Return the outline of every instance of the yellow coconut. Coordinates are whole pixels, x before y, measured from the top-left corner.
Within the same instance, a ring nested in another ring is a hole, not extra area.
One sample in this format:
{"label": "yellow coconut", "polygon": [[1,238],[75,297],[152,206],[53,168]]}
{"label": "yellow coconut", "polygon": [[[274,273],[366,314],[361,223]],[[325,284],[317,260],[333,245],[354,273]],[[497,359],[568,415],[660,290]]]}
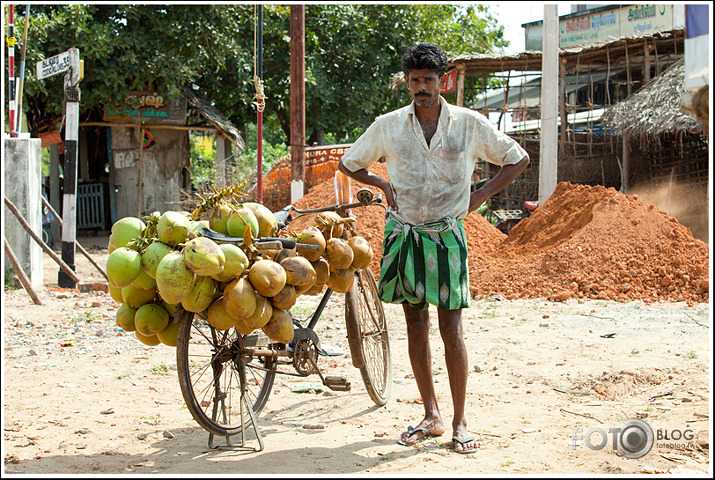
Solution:
{"label": "yellow coconut", "polygon": [[353,260],[351,266],[354,270],[365,268],[369,266],[373,257],[373,251],[371,245],[365,238],[358,236],[354,236],[347,242],[353,252]]}
{"label": "yellow coconut", "polygon": [[288,344],[293,340],[294,333],[292,315],[287,311],[275,308],[268,323],[261,330],[272,340],[279,343]]}
{"label": "yellow coconut", "polygon": [[276,250],[272,257],[273,261],[280,263],[287,258],[294,257],[298,255],[296,249],[283,248],[279,250]]}
{"label": "yellow coconut", "polygon": [[353,251],[345,240],[338,238],[330,238],[327,242],[325,255],[330,265],[333,269],[346,269],[351,266],[354,256]]}
{"label": "yellow coconut", "polygon": [[264,259],[255,262],[250,268],[248,274],[248,278],[257,292],[266,297],[272,297],[282,289],[286,282],[286,273],[283,267],[278,263],[271,260]]}
{"label": "yellow coconut", "polygon": [[252,327],[248,326],[246,320],[244,319],[237,319],[239,320],[235,320],[235,322],[234,326],[238,332],[242,335],[247,335],[251,334],[254,330]]}
{"label": "yellow coconut", "polygon": [[330,211],[319,213],[314,218],[314,225],[318,227],[323,234],[326,240],[330,238],[337,238],[341,236],[343,231],[343,224],[338,223],[342,218],[338,213]]}
{"label": "yellow coconut", "polygon": [[223,300],[226,311],[235,319],[242,319],[251,315],[254,311],[256,307],[256,291],[249,281],[243,277],[236,279],[228,284],[223,291]]}
{"label": "yellow coconut", "polygon": [[252,210],[258,222],[258,232],[257,237],[274,237],[277,233],[277,221],[273,213],[270,209],[259,203],[253,202],[246,202],[242,204]]}
{"label": "yellow coconut", "polygon": [[223,331],[231,328],[235,325],[237,320],[226,311],[224,297],[219,297],[213,301],[207,310],[207,316],[209,324],[217,330]]}
{"label": "yellow coconut", "polygon": [[285,310],[289,310],[296,302],[297,298],[297,294],[294,286],[287,284],[272,298],[271,302],[274,307]]}
{"label": "yellow coconut", "polygon": [[325,286],[325,284],[321,284],[317,283],[313,285],[303,293],[306,295],[316,295],[321,294]]}
{"label": "yellow coconut", "polygon": [[251,328],[251,330],[262,328],[270,319],[272,314],[273,308],[269,300],[256,292],[256,307],[253,313],[244,319],[241,320],[247,328]]}
{"label": "yellow coconut", "polygon": [[297,245],[296,249],[300,255],[311,261],[316,261],[324,253],[326,246],[326,241],[324,235],[318,227],[314,226],[310,226],[303,230],[297,239],[299,244],[307,244],[313,246],[317,246],[320,250],[313,250]]}
{"label": "yellow coconut", "polygon": [[306,258],[299,256],[287,258],[280,262],[280,264],[286,272],[286,283],[292,285],[302,287],[308,285],[313,285],[316,281],[317,275],[310,261]]}
{"label": "yellow coconut", "polygon": [[321,257],[311,263],[316,273],[316,279],[315,284],[322,284],[327,283],[330,275],[330,269],[328,261],[323,257]]}
{"label": "yellow coconut", "polygon": [[337,292],[344,293],[350,289],[354,281],[354,271],[348,267],[344,269],[337,269],[331,272],[329,281],[327,283],[328,287]]}

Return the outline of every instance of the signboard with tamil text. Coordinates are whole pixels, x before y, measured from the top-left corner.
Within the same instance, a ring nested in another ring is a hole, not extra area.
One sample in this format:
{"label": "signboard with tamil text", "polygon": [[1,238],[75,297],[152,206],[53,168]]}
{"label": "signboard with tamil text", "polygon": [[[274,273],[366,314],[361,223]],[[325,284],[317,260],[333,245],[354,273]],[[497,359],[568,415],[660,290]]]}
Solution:
{"label": "signboard with tamil text", "polygon": [[187,103],[186,97],[182,96],[177,101],[169,101],[160,94],[156,92],[148,92],[130,92],[123,105],[116,105],[112,107],[106,106],[104,112],[103,120],[111,122],[150,123],[170,123],[183,125],[186,121]]}

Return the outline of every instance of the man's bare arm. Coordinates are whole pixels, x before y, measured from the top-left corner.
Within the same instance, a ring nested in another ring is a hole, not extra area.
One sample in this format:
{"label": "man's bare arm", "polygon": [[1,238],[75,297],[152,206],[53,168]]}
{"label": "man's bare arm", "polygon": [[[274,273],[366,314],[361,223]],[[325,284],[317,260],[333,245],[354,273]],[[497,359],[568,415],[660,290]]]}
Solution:
{"label": "man's bare arm", "polygon": [[381,177],[372,173],[366,169],[360,169],[354,172],[350,171],[344,165],[341,158],[338,164],[338,168],[340,172],[359,182],[379,188],[384,192],[385,199],[387,203],[392,209],[397,210],[397,206],[394,200],[390,183]]}
{"label": "man's bare arm", "polygon": [[528,154],[522,160],[515,164],[503,166],[496,175],[478,190],[470,194],[469,212],[474,211],[492,196],[502,190],[514,180],[524,169],[530,161]]}

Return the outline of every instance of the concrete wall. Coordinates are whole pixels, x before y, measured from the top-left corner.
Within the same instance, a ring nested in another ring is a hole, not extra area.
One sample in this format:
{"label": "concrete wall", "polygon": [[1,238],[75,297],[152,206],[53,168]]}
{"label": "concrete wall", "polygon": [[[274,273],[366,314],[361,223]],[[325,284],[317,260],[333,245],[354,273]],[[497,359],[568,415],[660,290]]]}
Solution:
{"label": "concrete wall", "polygon": [[[5,138],[3,142],[3,194],[13,203],[27,223],[32,227],[34,232],[42,238],[42,201],[41,140],[36,138],[25,139]],[[42,249],[31,237],[3,202],[3,233],[33,287],[39,287],[43,285]],[[4,268],[6,277],[14,275],[14,269],[6,257],[3,249]]]}

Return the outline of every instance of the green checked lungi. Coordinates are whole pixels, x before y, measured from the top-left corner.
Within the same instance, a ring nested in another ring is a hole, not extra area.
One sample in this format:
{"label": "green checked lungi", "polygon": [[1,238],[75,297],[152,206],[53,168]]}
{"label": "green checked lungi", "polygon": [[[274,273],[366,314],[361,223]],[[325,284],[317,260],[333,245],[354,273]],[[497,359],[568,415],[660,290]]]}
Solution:
{"label": "green checked lungi", "polygon": [[408,302],[415,310],[424,310],[431,304],[446,310],[466,308],[470,306],[470,301],[466,238],[462,220],[447,218],[441,221],[417,226],[402,223],[390,214],[386,223],[383,244],[383,256],[380,269],[379,290],[380,299],[386,303],[401,303]]}

